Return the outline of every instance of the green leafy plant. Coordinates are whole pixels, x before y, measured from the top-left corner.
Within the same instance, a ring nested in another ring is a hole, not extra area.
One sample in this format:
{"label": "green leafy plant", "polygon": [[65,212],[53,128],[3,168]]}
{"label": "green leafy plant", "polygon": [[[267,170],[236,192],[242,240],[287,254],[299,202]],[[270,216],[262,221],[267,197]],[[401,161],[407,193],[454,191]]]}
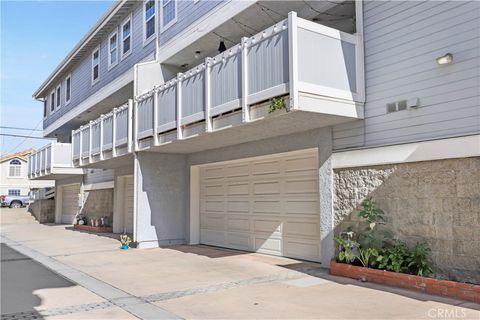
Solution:
{"label": "green leafy plant", "polygon": [[377,207],[371,196],[368,197],[364,199],[364,200],[361,204],[363,208],[358,214],[359,217],[363,218],[368,225],[369,230],[373,230],[377,224],[384,224],[384,211],[378,208]]}
{"label": "green leafy plant", "polygon": [[282,97],[277,97],[272,99],[270,104],[268,112],[271,113],[272,113],[277,110],[281,110],[283,109],[287,110],[286,104],[284,98]]}
{"label": "green leafy plant", "polygon": [[356,257],[364,267],[370,267],[374,265],[375,264],[375,260],[378,255],[378,251],[374,248],[359,248],[359,255],[357,256]]}
{"label": "green leafy plant", "polygon": [[379,230],[378,227],[380,225],[385,224],[384,211],[378,208],[370,195],[361,204],[363,208],[358,214],[360,218],[364,219],[364,223],[366,224],[365,233],[360,234],[359,241],[363,247],[373,247],[379,249],[383,247],[385,242],[389,242],[392,238],[391,233],[387,230]]}
{"label": "green leafy plant", "polygon": [[428,256],[431,250],[426,243],[417,243],[411,252],[410,257],[407,259],[408,263],[409,272],[416,275],[421,276],[427,276],[433,272],[432,265]]}
{"label": "green leafy plant", "polygon": [[396,239],[392,246],[382,248],[378,254],[376,261],[378,264],[378,268],[390,271],[399,272],[408,272],[408,267],[410,252],[405,242]]}
{"label": "green leafy plant", "polygon": [[347,232],[342,232],[339,236],[335,236],[334,239],[339,245],[338,261],[348,263],[350,263],[355,260],[356,257],[353,251],[359,248],[359,243],[353,239],[355,234],[352,230]]}

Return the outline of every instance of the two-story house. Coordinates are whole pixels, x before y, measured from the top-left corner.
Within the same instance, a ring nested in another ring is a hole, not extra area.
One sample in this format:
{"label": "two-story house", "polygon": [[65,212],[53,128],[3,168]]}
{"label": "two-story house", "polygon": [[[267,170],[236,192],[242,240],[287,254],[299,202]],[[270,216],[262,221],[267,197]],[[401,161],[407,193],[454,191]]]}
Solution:
{"label": "two-story house", "polygon": [[355,213],[365,196],[372,195],[388,215],[387,225],[406,241],[428,241],[436,267],[453,277],[478,280],[478,261],[473,258],[479,245],[480,103],[479,49],[480,3],[473,1],[438,2],[360,1],[260,1],[152,0],[116,2],[33,95],[44,102],[44,135],[59,137],[46,153],[33,155],[32,178],[55,178],[57,187],[56,220],[71,223],[78,211],[91,215],[111,214],[114,232],[130,231],[139,248],[184,243],[210,245],[316,261],[328,266],[335,252],[334,233],[359,224]]}

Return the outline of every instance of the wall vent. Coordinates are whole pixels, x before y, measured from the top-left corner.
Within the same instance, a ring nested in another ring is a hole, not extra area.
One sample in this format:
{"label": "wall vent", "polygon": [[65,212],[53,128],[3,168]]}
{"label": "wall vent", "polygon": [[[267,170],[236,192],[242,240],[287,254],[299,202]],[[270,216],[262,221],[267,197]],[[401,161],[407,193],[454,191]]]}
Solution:
{"label": "wall vent", "polygon": [[419,98],[414,98],[406,100],[402,100],[395,102],[387,103],[386,108],[387,113],[391,113],[404,110],[416,108],[419,106]]}

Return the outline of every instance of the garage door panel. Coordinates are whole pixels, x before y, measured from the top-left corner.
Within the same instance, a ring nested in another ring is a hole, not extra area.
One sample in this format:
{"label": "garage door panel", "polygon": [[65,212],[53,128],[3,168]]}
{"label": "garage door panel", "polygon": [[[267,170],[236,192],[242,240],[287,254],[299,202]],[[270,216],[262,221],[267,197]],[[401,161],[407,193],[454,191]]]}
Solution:
{"label": "garage door panel", "polygon": [[257,195],[276,194],[280,194],[280,190],[281,186],[279,181],[260,181],[258,182],[253,182],[253,195]]}
{"label": "garage door panel", "polygon": [[227,230],[230,231],[237,231],[250,232],[250,219],[247,217],[241,218],[243,217],[237,217],[233,218],[228,216],[227,221]]}
{"label": "garage door panel", "polygon": [[248,213],[250,210],[250,201],[248,200],[240,200],[238,201],[228,201],[227,204],[227,212],[230,213]]}
{"label": "garage door panel", "polygon": [[289,237],[295,237],[310,238],[319,239],[319,229],[320,231],[319,223],[315,223],[309,220],[304,221],[286,221],[283,228],[284,236]]}
{"label": "garage door panel", "polygon": [[242,250],[249,250],[253,247],[251,237],[248,233],[228,233],[227,240],[227,246],[231,248]]}
{"label": "garage door panel", "polygon": [[309,240],[305,239],[293,238],[284,237],[283,241],[284,251],[284,255],[291,257],[311,260],[315,261],[319,261],[320,249],[320,245],[318,240]]}
{"label": "garage door panel", "polygon": [[125,199],[124,207],[125,211],[124,222],[127,234],[128,233],[133,233],[133,224],[134,190],[134,178],[132,177],[127,177],[125,180]]}
{"label": "garage door panel", "polygon": [[227,196],[234,196],[245,195],[249,195],[249,183],[247,182],[243,183],[237,183],[227,184]]}
{"label": "garage door panel", "polygon": [[318,261],[320,237],[319,216],[318,154],[315,149],[259,159],[247,159],[209,166],[201,168],[200,205],[200,243],[291,257]]}
{"label": "garage door panel", "polygon": [[255,236],[255,251],[262,253],[270,254],[275,255],[282,255],[282,240],[280,239],[275,239],[267,237]]}
{"label": "garage door panel", "polygon": [[287,215],[300,214],[304,215],[317,216],[319,215],[318,210],[318,201],[316,200],[286,200],[285,206]]}
{"label": "garage door panel", "polygon": [[276,235],[281,236],[282,227],[282,223],[281,220],[275,220],[255,219],[253,224],[254,226],[254,230],[252,230],[256,233],[267,233],[271,235]]}

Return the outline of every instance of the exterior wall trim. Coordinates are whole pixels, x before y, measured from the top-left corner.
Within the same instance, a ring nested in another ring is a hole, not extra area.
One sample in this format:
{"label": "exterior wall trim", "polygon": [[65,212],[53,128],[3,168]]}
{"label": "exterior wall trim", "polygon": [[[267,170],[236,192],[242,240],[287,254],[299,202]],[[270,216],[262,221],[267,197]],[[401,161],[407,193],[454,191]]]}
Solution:
{"label": "exterior wall trim", "polygon": [[444,139],[405,144],[347,151],[333,153],[332,157],[333,163],[333,169],[356,167],[379,165],[402,163],[437,160],[455,158],[475,157],[480,156],[480,135],[468,136]]}
{"label": "exterior wall trim", "polygon": [[103,182],[88,184],[84,184],[84,191],[96,190],[105,189],[110,189],[114,188],[114,180],[109,181]]}

